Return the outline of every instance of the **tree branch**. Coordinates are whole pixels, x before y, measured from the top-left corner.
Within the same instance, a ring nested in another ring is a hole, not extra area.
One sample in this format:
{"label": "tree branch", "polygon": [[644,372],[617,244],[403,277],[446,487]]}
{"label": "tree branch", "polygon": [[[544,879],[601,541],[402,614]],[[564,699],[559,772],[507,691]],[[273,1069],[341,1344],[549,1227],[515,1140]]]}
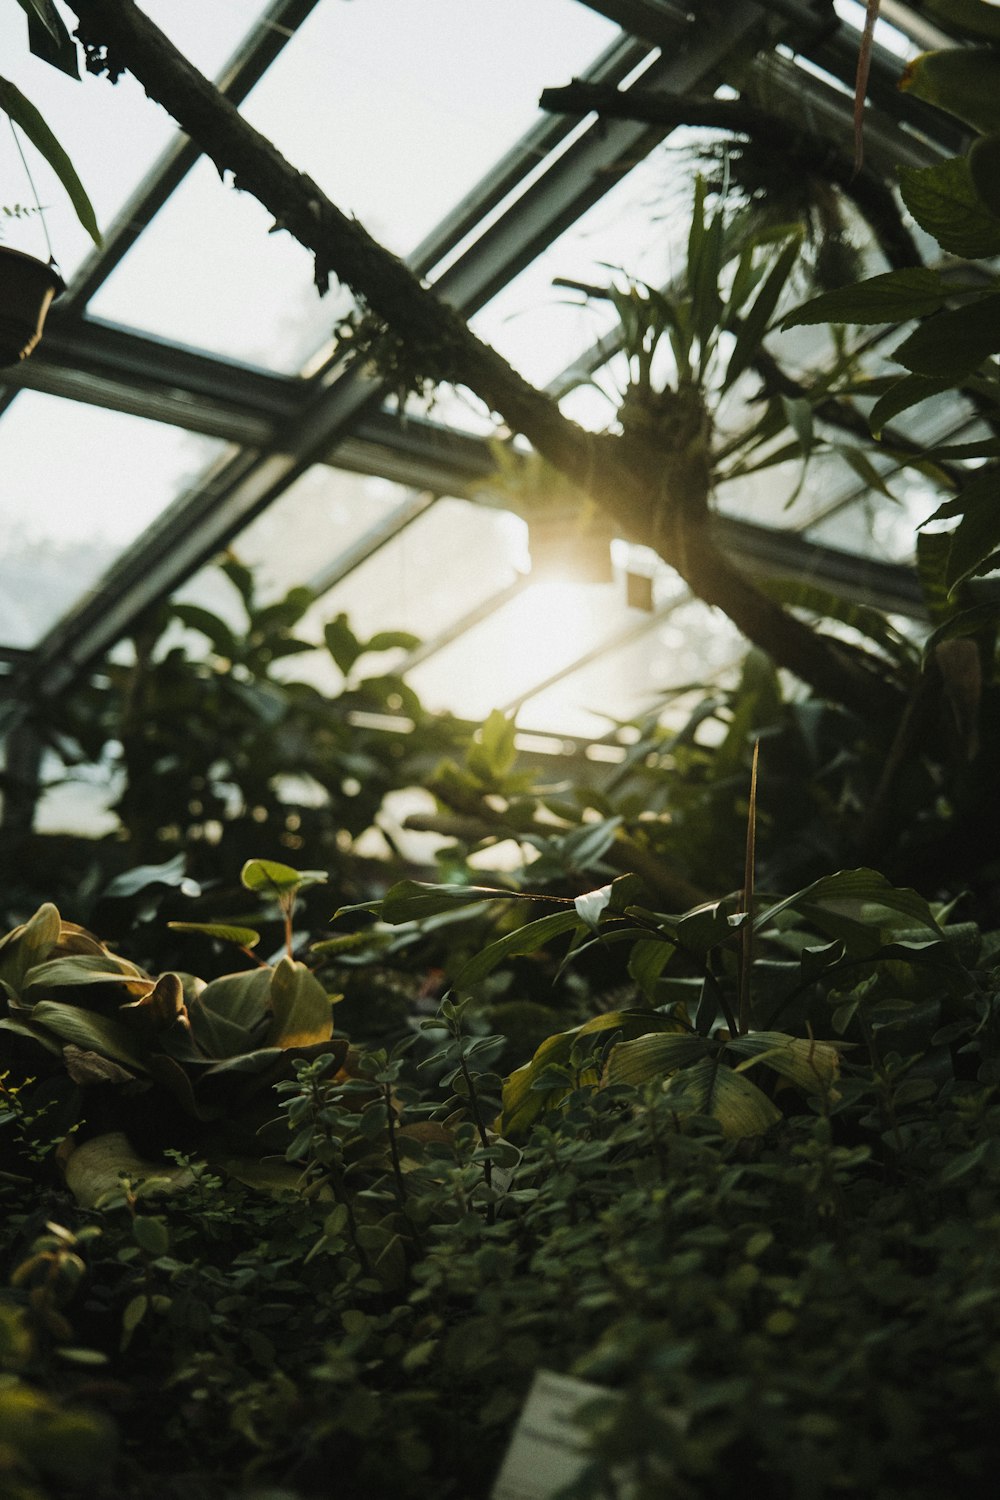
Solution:
{"label": "tree branch", "polygon": [[917,245],[905,224],[893,194],[883,179],[867,167],[857,171],[851,158],[828,141],[804,129],[801,120],[791,121],[741,100],[697,99],[665,92],[635,88],[624,93],[613,86],[576,81],[568,86],[543,90],[539,106],[548,112],[582,115],[594,110],[600,116],[675,128],[682,125],[703,126],[745,136],[777,153],[785,170],[799,169],[835,185],[856,204],[875,234],[882,251],[893,269],[923,265]]}
{"label": "tree branch", "polygon": [[671,516],[670,496],[648,478],[648,456],[625,437],[591,434],[564,417],[553,399],[532,387],[498,353],[477,339],[457,312],[421,283],[406,265],[379,245],[358,222],[342,213],[309,177],[295,169],[129,0],[71,0],[90,71],[108,73],[114,82],[127,68],[153,99],[162,105],[223,174],[230,172],[236,188],[249,192],[315,257],[317,284],[323,291],[334,273],[416,354],[427,376],[467,386],[607,512],[628,537],[655,547],[703,601],[717,606],[779,665],[788,668],[818,692],[868,717],[892,714],[898,694],[875,657],[819,634],[763,595],[718,551],[705,524],[689,525],[681,515]]}

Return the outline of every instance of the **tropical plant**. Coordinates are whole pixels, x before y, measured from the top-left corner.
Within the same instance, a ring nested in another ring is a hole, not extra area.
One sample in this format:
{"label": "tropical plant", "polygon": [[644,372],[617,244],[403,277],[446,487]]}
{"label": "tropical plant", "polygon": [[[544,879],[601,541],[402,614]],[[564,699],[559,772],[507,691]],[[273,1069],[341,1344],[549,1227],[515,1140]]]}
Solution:
{"label": "tropical plant", "polygon": [[[67,193],[80,222],[97,245],[102,241],[93,207],[69,157],[33,103],[8,79],[0,78],[0,109],[25,135],[52,169]],[[32,53],[74,78],[79,78],[78,49],[52,0],[16,0],[27,17],[29,45]]]}

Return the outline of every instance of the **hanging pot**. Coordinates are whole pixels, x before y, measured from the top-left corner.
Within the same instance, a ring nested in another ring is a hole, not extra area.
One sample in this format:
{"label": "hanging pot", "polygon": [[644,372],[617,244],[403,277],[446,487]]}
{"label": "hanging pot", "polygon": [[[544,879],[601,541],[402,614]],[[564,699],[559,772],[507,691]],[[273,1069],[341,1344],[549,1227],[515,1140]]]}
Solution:
{"label": "hanging pot", "polygon": [[53,265],[8,247],[0,247],[0,368],[29,356],[40,340],[46,315],[53,298],[65,290],[65,284]]}

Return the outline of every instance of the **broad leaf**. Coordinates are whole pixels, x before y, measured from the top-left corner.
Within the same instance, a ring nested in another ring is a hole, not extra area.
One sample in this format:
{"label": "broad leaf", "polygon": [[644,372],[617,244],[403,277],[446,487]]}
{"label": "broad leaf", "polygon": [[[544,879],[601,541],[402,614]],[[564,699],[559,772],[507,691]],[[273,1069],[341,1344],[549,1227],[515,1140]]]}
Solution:
{"label": "broad leaf", "polygon": [[906,207],[920,226],[937,240],[944,251],[965,258],[991,257],[1000,254],[1000,220],[988,211],[976,191],[967,157],[956,157],[925,168],[903,167],[900,172],[900,189]]}
{"label": "broad leaf", "polygon": [[1000,351],[1000,291],[977,299],[961,307],[944,309],[928,320],[893,351],[894,358],[914,373],[958,382],[973,373],[991,355]]}
{"label": "broad leaf", "polygon": [[182,853],[163,863],[137,866],[113,878],[104,889],[103,897],[113,899],[127,899],[153,886],[160,885],[179,889],[183,895],[196,896],[201,895],[201,886],[185,874],[186,856]]}
{"label": "broad leaf", "polygon": [[272,974],[268,968],[259,968],[223,976],[210,982],[189,1005],[193,1016],[195,1006],[219,1016],[246,1034],[253,1034],[263,1025],[268,1013]]}
{"label": "broad leaf", "polygon": [[251,859],[244,864],[240,877],[242,885],[248,890],[278,898],[284,896],[305,886],[325,882],[328,877],[326,872],[314,870],[300,871],[277,861],[257,859]]}
{"label": "broad leaf", "polygon": [[30,1011],[30,1021],[64,1041],[71,1043],[86,1051],[95,1051],[140,1072],[147,1071],[146,1062],[136,1047],[133,1033],[121,1023],[72,1005],[54,1001],[44,1000],[38,1002]]}
{"label": "broad leaf", "polygon": [[761,1135],[782,1118],[780,1112],[769,1098],[746,1077],[735,1072],[717,1058],[707,1057],[675,1073],[664,1084],[664,1093],[680,1117],[691,1115],[711,1116],[717,1121],[725,1135],[730,1138],[741,1138]]}
{"label": "broad leaf", "polygon": [[284,957],[275,968],[271,985],[271,1006],[273,1021],[267,1036],[267,1045],[285,1048],[300,1047],[328,1041],[333,1035],[332,1005],[323,985],[303,964]]}
{"label": "broad leaf", "polygon": [[687,1066],[706,1056],[710,1045],[706,1038],[686,1032],[670,1034],[651,1034],[618,1043],[610,1050],[602,1081],[606,1086],[620,1083],[640,1086],[665,1077],[677,1069]]}
{"label": "broad leaf", "polygon": [[850,286],[823,294],[795,309],[783,319],[783,327],[822,323],[867,324],[901,323],[930,315],[945,305],[951,290],[939,273],[925,268],[909,268],[881,274]]}
{"label": "broad leaf", "polygon": [[738,1074],[759,1063],[763,1063],[807,1092],[826,1091],[839,1075],[840,1056],[838,1048],[827,1042],[792,1037],[782,1032],[757,1032],[731,1039],[726,1045],[726,1053],[746,1058],[737,1067]]}

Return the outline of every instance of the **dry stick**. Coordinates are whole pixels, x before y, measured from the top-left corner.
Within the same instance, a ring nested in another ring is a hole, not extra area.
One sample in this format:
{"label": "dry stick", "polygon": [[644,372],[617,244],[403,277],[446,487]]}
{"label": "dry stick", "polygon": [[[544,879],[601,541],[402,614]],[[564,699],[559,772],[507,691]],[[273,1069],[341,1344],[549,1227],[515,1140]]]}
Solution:
{"label": "dry stick", "polygon": [[741,632],[820,695],[838,702],[867,717],[886,718],[898,696],[872,656],[824,637],[759,592],[714,544],[705,521],[689,524],[662,483],[650,482],[650,454],[633,440],[588,432],[564,417],[554,399],[530,386],[500,355],[473,335],[459,313],[420,282],[408,267],[373,240],[360,223],[341,212],[311,179],[295,169],[129,0],[71,0],[90,69],[117,78],[127,68],[223,173],[232,172],[234,187],[249,192],[274,215],[275,227],[287,230],[315,256],[317,285],[325,291],[332,273],[355,292],[409,349],[415,352],[427,377],[467,386],[608,513],[631,539],[654,546],[703,602],[722,608]]}
{"label": "dry stick", "polygon": [[744,881],[740,907],[747,917],[742,932],[740,960],[739,1011],[739,1032],[744,1035],[748,1031],[751,1005],[751,991],[753,948],[753,926],[755,914],[755,865],[757,786],[759,749],[759,737],[754,744],[752,763],[747,826]]}

